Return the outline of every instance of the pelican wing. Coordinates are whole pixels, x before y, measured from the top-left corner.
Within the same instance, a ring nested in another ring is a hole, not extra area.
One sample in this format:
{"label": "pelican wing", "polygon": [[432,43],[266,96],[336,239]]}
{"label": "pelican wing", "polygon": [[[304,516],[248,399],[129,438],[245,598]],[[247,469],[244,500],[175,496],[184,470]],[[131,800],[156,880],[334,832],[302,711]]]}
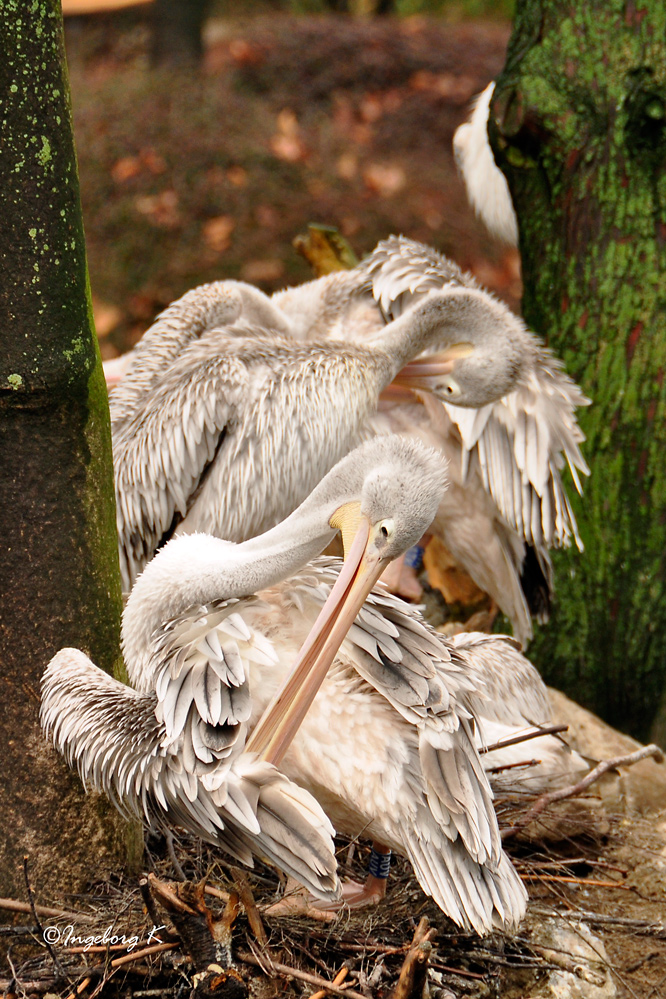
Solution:
{"label": "pelican wing", "polygon": [[551,709],[546,686],[534,666],[520,651],[515,640],[507,636],[490,635],[478,632],[466,632],[451,637],[446,641],[464,658],[467,671],[478,678],[479,687],[484,691],[483,701],[478,703],[476,710],[477,717],[509,725],[535,726],[550,723]]}
{"label": "pelican wing", "polygon": [[182,750],[182,739],[174,741],[162,718],[157,694],[141,694],[108,676],[78,650],[64,648],[51,660],[42,680],[41,725],[70,766],[76,767],[85,784],[107,794],[124,814],[137,816],[157,825],[176,823],[251,866],[253,853],[271,861],[306,885],[321,899],[335,898],[338,888],[331,824],[313,797],[290,781],[274,767],[240,751],[219,761],[213,789],[205,778],[188,768]]}
{"label": "pelican wing", "polygon": [[588,475],[589,470],[580,450],[584,436],[577,422],[575,412],[577,407],[588,405],[589,401],[564,371],[560,362],[543,348],[533,369],[522,385],[499,401],[475,410],[442,403],[449,417],[459,432],[462,445],[462,474],[465,479],[476,470],[485,489],[492,497],[503,519],[535,548],[568,546],[572,540],[583,550],[574,514],[562,482],[561,473],[566,461],[578,493],[582,492],[579,474]]}
{"label": "pelican wing", "polygon": [[[451,840],[461,839],[470,855],[479,863],[497,864],[502,850],[492,803],[492,793],[475,747],[473,707],[483,698],[482,682],[465,669],[465,660],[424,622],[419,612],[383,589],[375,588],[368,597],[340,649],[338,659],[391,704],[396,711],[418,731],[419,755],[428,804],[442,831]],[[290,590],[307,588],[313,602],[323,605],[338,575],[340,561],[324,557],[311,562],[305,576],[290,579]]]}
{"label": "pelican wing", "polygon": [[157,700],[156,714],[165,727],[165,744],[177,750],[186,770],[202,778],[209,790],[214,791],[226,778],[226,769],[221,764],[236,754],[252,709],[248,674],[253,664],[262,667],[275,667],[279,660],[273,644],[260,632],[247,624],[242,612],[250,605],[261,610],[261,603],[255,598],[247,598],[241,601],[234,599],[188,608],[183,614],[167,623],[162,634],[154,641],[151,659],[146,671],[153,677]]}
{"label": "pelican wing", "polygon": [[[589,401],[563,369],[563,365],[534,337],[530,349],[532,363],[518,388],[501,399],[478,409],[469,409],[442,403],[461,438],[463,479],[477,468],[482,486],[492,497],[503,519],[535,548],[570,545],[572,537],[582,549],[575,518],[561,480],[561,471],[566,461],[577,489],[581,491],[579,473],[590,474],[579,447],[584,438],[575,416],[577,407],[588,405]],[[431,248],[403,237],[392,237],[380,243],[363,264],[368,274],[368,287],[387,322],[394,319],[423,295],[451,284],[482,290],[474,278]]]}
{"label": "pelican wing", "polygon": [[194,288],[167,307],[158,317],[127,357],[120,382],[109,395],[112,426],[114,432],[135,413],[139,402],[154,385],[183,350],[210,329],[235,322],[241,313],[242,303],[239,287],[235,282],[219,281]]}
{"label": "pelican wing", "polygon": [[[204,344],[197,342],[190,345],[147,394],[136,414],[120,426],[114,437],[114,461],[120,558],[124,588],[129,590],[135,577],[184,517],[202,485],[207,471],[224,442],[227,429],[239,408],[248,380],[247,368],[234,356],[220,356]],[[220,335],[218,346],[223,350],[224,342]]]}

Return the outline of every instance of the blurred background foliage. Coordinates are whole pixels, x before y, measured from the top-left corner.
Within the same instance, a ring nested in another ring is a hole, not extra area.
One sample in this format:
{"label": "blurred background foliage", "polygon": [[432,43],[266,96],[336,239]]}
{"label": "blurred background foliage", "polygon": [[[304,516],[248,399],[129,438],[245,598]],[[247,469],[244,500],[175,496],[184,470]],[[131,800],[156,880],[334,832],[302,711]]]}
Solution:
{"label": "blurred background foliage", "polygon": [[392,232],[401,232],[439,247],[517,307],[521,293],[517,255],[494,242],[471,214],[450,151],[453,131],[467,115],[470,101],[502,67],[511,24],[501,6],[470,0],[456,4],[421,0],[397,0],[400,14],[355,17],[330,11],[334,0],[243,0],[215,0],[208,6],[203,35],[203,57],[199,66],[155,69],[151,51],[153,5],[106,11],[103,0],[82,0],[101,5],[95,13],[66,17],[66,34],[89,261],[97,327],[104,357],[112,357],[135,342],[160,309],[195,284],[224,277],[243,278],[269,291],[312,277],[308,266],[293,249],[292,240],[310,221],[336,225],[361,254]]}

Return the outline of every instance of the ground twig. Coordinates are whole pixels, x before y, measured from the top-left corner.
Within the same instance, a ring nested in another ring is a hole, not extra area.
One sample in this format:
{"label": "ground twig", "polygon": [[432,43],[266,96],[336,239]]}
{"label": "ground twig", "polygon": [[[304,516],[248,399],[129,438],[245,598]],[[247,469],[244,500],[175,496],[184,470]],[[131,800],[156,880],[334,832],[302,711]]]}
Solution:
{"label": "ground twig", "polygon": [[663,759],[663,752],[657,745],[650,744],[631,754],[617,757],[601,762],[577,783],[563,788],[542,794],[534,803],[531,808],[518,818],[513,825],[501,831],[501,838],[505,840],[515,835],[533,821],[550,805],[558,801],[570,798],[585,790],[605,773],[621,766],[630,766],[646,758],[653,757],[659,760]]}
{"label": "ground twig", "polygon": [[430,928],[429,920],[424,916],[419,923],[416,930],[410,947],[402,966],[397,984],[393,993],[393,999],[419,999],[423,996],[427,978],[428,965],[432,949],[432,939],[436,931]]}
{"label": "ground twig", "polygon": [[242,962],[252,965],[270,973],[294,978],[316,987],[321,990],[352,999],[367,999],[362,993],[349,989],[345,989],[325,980],[321,977],[268,959],[263,963],[253,955],[247,952],[239,952],[238,957]]}

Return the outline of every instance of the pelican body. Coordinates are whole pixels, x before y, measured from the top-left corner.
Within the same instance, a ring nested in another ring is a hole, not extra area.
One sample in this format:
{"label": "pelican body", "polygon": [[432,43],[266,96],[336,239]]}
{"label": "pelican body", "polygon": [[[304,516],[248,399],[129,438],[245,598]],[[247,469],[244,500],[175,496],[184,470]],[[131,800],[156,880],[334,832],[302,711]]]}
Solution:
{"label": "pelican body", "polygon": [[[430,379],[428,391],[447,391],[446,375],[452,364],[446,353],[468,334],[469,315],[486,309],[476,292],[456,287],[428,297],[402,318],[383,326],[371,343],[299,342],[281,332],[252,325],[243,316],[234,323],[211,328],[221,314],[231,315],[226,281],[196,290],[171,307],[139,345],[127,374],[111,396],[119,545],[123,580],[126,590],[156,550],[175,533],[203,531],[237,542],[256,536],[289,515],[339,459],[371,432],[367,422],[378,406],[380,395],[409,361],[436,340],[441,351],[434,363],[443,376]],[[278,315],[273,326],[289,328],[289,320]],[[281,312],[267,299],[266,311]]]}
{"label": "pelican body", "polygon": [[[470,306],[461,329],[453,372],[437,380],[438,390],[432,393],[426,354],[400,372],[401,393],[385,393],[383,402],[367,421],[372,433],[402,433],[441,450],[449,461],[449,484],[432,527],[462,568],[492,597],[512,623],[515,635],[523,645],[532,637],[531,616],[547,620],[553,584],[549,548],[582,544],[561,474],[566,463],[577,491],[581,490],[580,474],[590,474],[579,446],[585,440],[576,420],[576,409],[590,403],[559,362],[507,307],[477,285],[475,279],[433,249],[404,237],[391,237],[380,244],[354,271],[336,273],[274,295],[273,300],[295,326],[299,337],[321,337],[323,328],[338,342],[371,343],[388,323],[404,320],[430,296],[453,288],[466,289]],[[427,351],[438,351],[442,345],[434,337]]]}
{"label": "pelican body", "polygon": [[495,86],[493,80],[475,100],[469,120],[457,128],[453,140],[454,156],[463,179],[470,204],[492,234],[501,241],[513,247],[518,246],[518,225],[506,178],[496,164],[489,141],[487,129],[491,102]]}
{"label": "pelican body", "polygon": [[[131,689],[102,673],[78,650],[63,650],[49,663],[43,682],[42,725],[86,783],[107,792],[118,804],[155,822],[177,822],[249,863],[252,851],[273,861],[323,899],[331,899],[337,889],[329,823],[314,794],[342,830],[369,833],[408,856],[423,887],[459,925],[484,933],[499,924],[514,927],[525,909],[525,891],[502,850],[489,785],[475,746],[476,708],[485,695],[467,674],[465,659],[392,596],[369,589],[385,565],[419,537],[434,514],[444,482],[442,457],[416,443],[389,436],[367,442],[340,462],[288,519],[259,537],[236,545],[198,533],[171,540],[138,578],[123,614],[123,646]],[[347,561],[312,559],[340,528],[346,539]],[[289,689],[310,684],[301,668],[308,659],[319,673],[303,704]],[[338,613],[336,592],[350,609]]]}

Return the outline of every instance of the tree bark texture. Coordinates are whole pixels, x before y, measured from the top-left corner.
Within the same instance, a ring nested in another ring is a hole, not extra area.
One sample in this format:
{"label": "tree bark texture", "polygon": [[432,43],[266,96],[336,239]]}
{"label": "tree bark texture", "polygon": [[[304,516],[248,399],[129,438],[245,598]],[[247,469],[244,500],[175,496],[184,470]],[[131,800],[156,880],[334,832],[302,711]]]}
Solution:
{"label": "tree bark texture", "polygon": [[119,655],[120,596],[108,403],[92,320],[59,0],[0,0],[3,34],[1,65],[0,270],[0,669],[3,709],[0,727],[3,750],[0,772],[0,895],[25,898],[22,857],[29,853],[32,882],[39,899],[79,890],[87,880],[124,856],[123,830],[104,801],[85,795],[78,779],[43,740],[38,720],[41,675],[51,656],[64,645],[82,648],[102,667],[110,671]]}
{"label": "tree bark texture", "polygon": [[543,334],[594,403],[579,418],[588,439],[584,450],[592,471],[582,498],[573,501],[586,551],[555,553],[557,597],[553,619],[530,650],[547,679],[622,729],[645,739],[666,686],[666,162],[666,5],[660,0],[519,0],[506,65],[496,87],[489,130],[496,157],[507,177],[519,220],[524,285],[523,314],[529,326]]}

